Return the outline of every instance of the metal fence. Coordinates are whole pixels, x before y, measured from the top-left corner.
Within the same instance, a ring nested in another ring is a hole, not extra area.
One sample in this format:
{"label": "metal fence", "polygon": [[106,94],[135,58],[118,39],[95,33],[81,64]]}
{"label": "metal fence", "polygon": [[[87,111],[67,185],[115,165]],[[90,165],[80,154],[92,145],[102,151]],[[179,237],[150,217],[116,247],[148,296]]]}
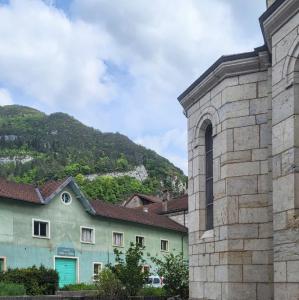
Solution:
{"label": "metal fence", "polygon": [[123,297],[117,297],[119,298],[111,297],[102,297],[95,295],[54,295],[52,296],[8,296],[0,297],[0,300],[164,300],[168,299],[165,297],[149,296],[145,296]]}

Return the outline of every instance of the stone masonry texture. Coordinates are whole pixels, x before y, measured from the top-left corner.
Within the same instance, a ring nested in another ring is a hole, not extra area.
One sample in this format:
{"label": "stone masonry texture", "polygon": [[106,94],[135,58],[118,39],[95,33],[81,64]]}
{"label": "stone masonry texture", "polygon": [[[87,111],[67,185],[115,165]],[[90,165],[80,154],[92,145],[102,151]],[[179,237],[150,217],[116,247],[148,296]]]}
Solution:
{"label": "stone masonry texture", "polygon": [[[266,46],[255,50],[251,56],[234,57],[217,65],[212,71],[196,82],[179,98],[188,119],[188,159],[189,229],[190,299],[231,300],[299,300],[299,294],[299,1],[290,0],[278,1],[271,7],[272,1],[268,1],[269,9],[261,19]],[[206,193],[205,130],[209,123],[213,126],[213,229],[206,231]]]}

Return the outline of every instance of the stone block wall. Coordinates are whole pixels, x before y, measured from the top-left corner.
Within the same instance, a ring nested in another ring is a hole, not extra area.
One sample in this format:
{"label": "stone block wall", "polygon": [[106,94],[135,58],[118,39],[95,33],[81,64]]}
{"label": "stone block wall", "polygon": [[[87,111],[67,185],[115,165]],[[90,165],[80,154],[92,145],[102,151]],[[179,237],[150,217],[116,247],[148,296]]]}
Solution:
{"label": "stone block wall", "polygon": [[[269,96],[269,75],[267,67],[254,73],[227,78],[222,81],[187,110],[188,124],[189,178],[189,239],[190,271],[190,298],[195,299],[218,299],[227,300],[272,299],[273,295],[272,209],[271,184],[271,100]],[[213,126],[214,144],[213,150],[214,204],[214,229],[206,232],[205,189],[205,158],[204,131],[207,123],[209,119]]]}
{"label": "stone block wall", "polygon": [[[190,266],[190,299],[251,300],[299,300],[299,294],[299,4],[298,0],[279,0],[260,18],[266,46],[258,48],[253,52],[223,57],[218,61],[180,96],[179,100],[184,108],[188,119],[189,191],[189,244]],[[214,229],[206,231],[205,130],[210,123],[213,127],[213,169]],[[270,5],[275,1],[266,1]]]}
{"label": "stone block wall", "polygon": [[299,299],[299,172],[299,72],[299,38],[298,34],[299,28],[299,14],[297,13],[272,36],[272,101],[273,113],[272,122],[273,129],[272,133],[273,147],[273,215],[274,237],[273,241],[274,253],[274,284],[275,300],[281,299],[292,300]]}

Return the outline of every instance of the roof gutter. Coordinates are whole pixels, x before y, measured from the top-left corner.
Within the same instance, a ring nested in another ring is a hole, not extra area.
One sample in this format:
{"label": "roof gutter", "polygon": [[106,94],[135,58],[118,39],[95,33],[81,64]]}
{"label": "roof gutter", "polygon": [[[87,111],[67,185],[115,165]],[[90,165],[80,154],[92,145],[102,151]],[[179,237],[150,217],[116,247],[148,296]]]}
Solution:
{"label": "roof gutter", "polygon": [[243,53],[230,55],[221,57],[205,72],[184,91],[178,98],[185,111],[186,111],[199,99],[205,95],[209,91],[223,80],[230,77],[256,72],[267,69],[269,64],[269,60],[268,51],[266,46],[262,46],[254,49],[255,51]]}

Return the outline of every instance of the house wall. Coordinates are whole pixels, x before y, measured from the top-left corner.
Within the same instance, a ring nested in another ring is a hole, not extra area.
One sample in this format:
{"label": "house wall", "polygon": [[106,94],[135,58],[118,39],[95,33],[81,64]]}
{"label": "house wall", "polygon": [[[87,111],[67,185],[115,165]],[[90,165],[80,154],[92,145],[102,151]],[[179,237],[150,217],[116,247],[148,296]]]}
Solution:
{"label": "house wall", "polygon": [[[128,248],[131,242],[135,242],[136,235],[140,235],[145,237],[145,259],[151,264],[150,260],[146,255],[148,252],[152,256],[162,257],[164,253],[160,251],[160,238],[169,240],[169,249],[175,253],[184,252],[187,256],[187,236],[181,233],[160,228],[140,225],[135,223],[124,222],[92,216],[86,212],[81,204],[71,189],[65,188],[72,196],[72,203],[69,205],[65,205],[61,202],[59,193],[48,205],[37,205],[11,200],[0,200],[0,257],[5,257],[8,268],[24,267],[43,264],[45,267],[54,268],[54,258],[57,254],[57,247],[63,247],[75,249],[75,255],[79,260],[79,282],[89,282],[92,280],[93,268],[93,262],[102,262],[104,265],[110,262],[113,263],[114,259],[112,241],[112,231],[124,232],[124,247],[120,248],[123,252]],[[50,221],[50,239],[43,239],[32,237],[32,218],[46,220]],[[95,227],[95,244],[84,244],[80,242],[80,226]]]}
{"label": "house wall", "polygon": [[143,201],[139,198],[141,197],[135,196],[130,200],[130,201],[126,203],[125,207],[130,208],[136,208],[144,205]]}
{"label": "house wall", "polygon": [[173,213],[163,214],[178,223],[188,228],[188,212],[186,211],[179,211],[181,212]]}
{"label": "house wall", "polygon": [[299,38],[298,34],[299,26],[299,14],[297,13],[285,24],[278,29],[272,36],[272,107],[273,111],[272,122],[272,136],[273,146],[272,150],[273,158],[273,215],[274,237],[273,241],[274,253],[274,286],[275,300],[282,299],[299,299],[299,293],[299,189],[299,167],[299,78],[298,74],[299,68]]}
{"label": "house wall", "polygon": [[[245,75],[235,76],[225,79],[199,99],[187,111],[188,123],[189,185],[189,245],[190,279],[190,299],[220,299],[225,300],[272,299],[273,294],[272,287],[273,274],[272,251],[272,201],[269,195],[271,191],[269,164],[271,153],[271,133],[269,113],[271,109],[269,94],[269,76],[267,68],[261,67],[260,71]],[[206,232],[205,163],[205,148],[204,134],[208,119],[212,124],[213,128],[214,214],[214,229]]]}

